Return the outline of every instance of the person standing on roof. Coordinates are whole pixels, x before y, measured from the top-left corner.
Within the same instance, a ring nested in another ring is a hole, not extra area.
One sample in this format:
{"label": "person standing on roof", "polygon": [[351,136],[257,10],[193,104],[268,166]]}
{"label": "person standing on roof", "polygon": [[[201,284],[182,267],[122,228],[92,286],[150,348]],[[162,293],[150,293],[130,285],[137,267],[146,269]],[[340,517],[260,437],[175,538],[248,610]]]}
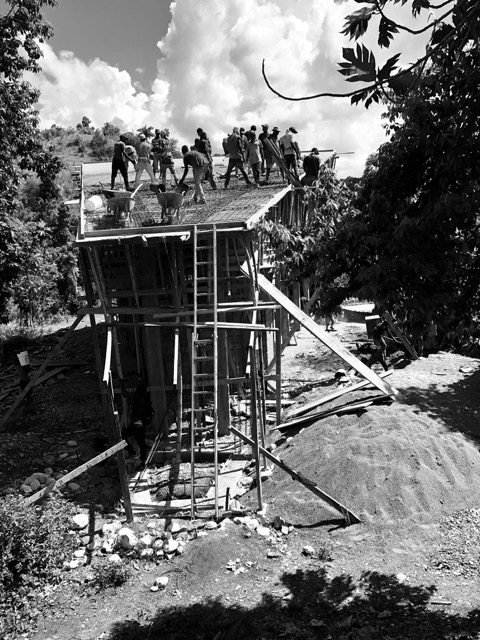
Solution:
{"label": "person standing on roof", "polygon": [[210,185],[213,190],[217,190],[217,185],[214,177],[213,168],[212,146],[207,134],[207,133],[202,130],[204,129],[198,128],[197,133],[199,137],[199,142],[198,147],[200,152],[206,157],[208,162],[208,166],[207,173],[205,177],[209,180]]}
{"label": "person standing on roof", "polygon": [[226,174],[225,175],[225,180],[224,189],[227,189],[229,184],[231,173],[234,168],[240,170],[241,173],[247,185],[250,185],[251,183],[245,171],[244,166],[245,159],[244,152],[244,147],[238,127],[234,127],[231,134],[227,137],[227,148],[229,156],[229,161]]}
{"label": "person standing on roof", "polygon": [[[283,181],[285,177],[283,169],[280,165],[278,160],[272,152],[267,143],[264,148],[266,164],[266,169],[265,184],[268,184],[271,170],[274,164],[276,165],[280,171]],[[278,127],[273,127],[271,134],[267,136],[268,142],[274,147],[277,156],[281,157],[281,152],[278,139],[278,135],[280,131]]]}
{"label": "person standing on roof", "polygon": [[183,159],[184,163],[184,172],[179,182],[180,185],[182,185],[188,173],[190,167],[192,167],[195,187],[194,197],[194,201],[199,204],[206,204],[205,196],[202,183],[208,166],[208,161],[206,157],[196,149],[190,149],[185,144],[182,148]]}
{"label": "person standing on roof", "polygon": [[259,140],[258,141],[254,131],[250,130],[247,134],[248,144],[247,142],[246,157],[246,161],[251,165],[255,186],[259,187],[260,170],[262,155],[261,150],[262,146]]}
{"label": "person standing on roof", "polygon": [[127,169],[129,158],[126,152],[126,138],[124,135],[120,135],[119,142],[118,140],[114,145],[111,172],[111,189],[114,189],[116,177],[119,171],[124,181],[125,189],[129,190],[128,172]]}
{"label": "person standing on roof", "polygon": [[160,130],[155,128],[155,135],[151,142],[153,157],[153,170],[154,176],[159,171],[160,161],[160,157],[163,146],[162,141],[160,135]]}
{"label": "person standing on roof", "polygon": [[176,185],[178,184],[177,176],[176,176],[173,157],[172,144],[169,135],[169,129],[165,129],[160,132],[160,138],[161,142],[160,147],[160,167],[161,183],[166,186],[166,181],[167,169],[173,178]]}
{"label": "person standing on roof", "polygon": [[312,148],[311,153],[304,158],[303,163],[303,168],[305,172],[301,179],[301,183],[304,187],[310,185],[315,182],[318,178],[319,171],[320,167],[319,152],[317,148]]}
{"label": "person standing on roof", "polygon": [[261,170],[261,174],[264,175],[265,173],[265,144],[264,140],[268,138],[269,134],[268,130],[269,126],[268,124],[263,124],[262,127],[262,133],[259,134],[258,138],[261,143],[262,147],[262,155]]}
{"label": "person standing on roof", "polygon": [[146,140],[145,134],[139,133],[138,140],[135,145],[135,150],[137,155],[136,176],[134,186],[136,189],[139,185],[141,176],[145,170],[150,178],[151,183],[155,183],[155,177],[150,160],[151,146]]}
{"label": "person standing on roof", "polygon": [[301,158],[301,153],[298,144],[294,138],[294,134],[297,134],[297,130],[293,127],[290,127],[280,139],[279,144],[283,154],[285,162],[287,168],[289,168],[298,180],[297,163]]}

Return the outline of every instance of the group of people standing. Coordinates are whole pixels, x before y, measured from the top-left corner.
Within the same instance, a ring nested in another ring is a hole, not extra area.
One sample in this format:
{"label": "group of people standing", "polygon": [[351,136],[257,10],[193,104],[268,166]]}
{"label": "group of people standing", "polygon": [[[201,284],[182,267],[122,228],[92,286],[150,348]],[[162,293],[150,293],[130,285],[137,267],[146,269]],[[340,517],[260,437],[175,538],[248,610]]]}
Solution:
{"label": "group of people standing", "polygon": [[[175,172],[172,145],[168,129],[156,130],[152,142],[148,143],[144,133],[140,133],[134,147],[128,145],[125,136],[120,136],[120,140],[115,144],[112,165],[111,185],[113,190],[116,176],[119,171],[124,179],[126,189],[132,190],[138,187],[142,175],[145,170],[153,184],[158,177],[165,186],[168,170],[176,185],[181,185],[192,167],[195,189],[194,200],[200,204],[206,203],[203,185],[207,180],[213,190],[217,189],[213,166],[212,146],[208,134],[201,128],[197,128],[197,135],[192,146],[183,145],[182,150],[184,169],[182,177],[178,180]],[[252,125],[249,130],[233,126],[232,132],[223,139],[223,150],[229,159],[225,176],[224,188],[228,190],[233,170],[236,175],[241,174],[246,184],[258,187],[262,176],[264,176],[264,184],[269,184],[272,168],[276,165],[284,181],[284,166],[298,179],[298,167],[302,158],[299,146],[295,138],[297,131],[294,127],[289,127],[281,137],[279,128],[274,126],[270,132],[268,124],[263,124],[258,135],[256,125]],[[318,149],[314,148],[303,160],[303,167],[305,174],[300,181],[304,185],[311,185],[318,177],[320,166]],[[133,163],[136,173],[133,189],[128,186],[128,162]],[[251,169],[251,178],[247,173]]]}

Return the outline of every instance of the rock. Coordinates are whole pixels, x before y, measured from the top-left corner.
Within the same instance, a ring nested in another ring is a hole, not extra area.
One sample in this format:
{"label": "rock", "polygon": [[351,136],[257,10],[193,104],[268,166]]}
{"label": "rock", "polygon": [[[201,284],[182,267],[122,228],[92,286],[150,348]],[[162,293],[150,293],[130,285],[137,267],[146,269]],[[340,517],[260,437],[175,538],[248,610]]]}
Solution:
{"label": "rock", "polygon": [[66,458],[70,454],[66,453],[61,453],[58,457],[59,460],[62,460]]}
{"label": "rock", "polygon": [[285,525],[281,527],[281,534],[284,535],[289,535],[290,531],[290,527]]}
{"label": "rock", "polygon": [[51,467],[47,467],[44,469],[44,473],[48,476],[52,476],[53,474],[53,469]]}
{"label": "rock", "polygon": [[179,544],[177,541],[172,538],[173,539],[168,539],[164,541],[163,548],[166,554],[174,553],[178,548]]}
{"label": "rock", "polygon": [[276,515],[273,520],[272,524],[273,528],[277,530],[281,530],[283,526],[287,524],[285,520],[280,516]]}
{"label": "rock", "polygon": [[70,527],[75,530],[80,530],[84,529],[88,526],[89,522],[89,518],[88,514],[81,513],[74,515],[71,519],[70,523]]}
{"label": "rock", "polygon": [[37,479],[33,478],[30,481],[30,482],[24,484],[28,484],[31,488],[33,492],[34,492],[38,491],[41,487],[40,483]]}
{"label": "rock", "polygon": [[112,523],[104,523],[102,526],[102,532],[105,537],[112,536],[116,534],[122,527],[120,522],[116,521]]}
{"label": "rock", "polygon": [[281,553],[277,550],[272,550],[274,549],[267,551],[267,558],[271,559],[280,557]]}
{"label": "rock", "polygon": [[205,530],[213,530],[218,528],[218,524],[214,521],[208,521],[205,525]]}
{"label": "rock", "polygon": [[169,578],[166,576],[160,576],[155,579],[154,584],[159,587],[165,588],[167,585],[169,581]]}
{"label": "rock", "polygon": [[153,541],[152,546],[155,549],[163,549],[164,541],[162,537],[158,537]]}
{"label": "rock", "polygon": [[31,476],[36,479],[42,484],[46,484],[48,479],[48,475],[44,473],[38,472],[35,473]]}
{"label": "rock", "polygon": [[140,538],[139,542],[139,546],[143,548],[146,548],[151,547],[154,541],[154,537],[153,536],[149,534],[145,534]]}
{"label": "rock", "polygon": [[397,575],[396,573],[396,578],[399,583],[403,583],[408,581],[408,577],[404,574],[402,573],[398,573]]}
{"label": "rock", "polygon": [[72,560],[68,563],[69,567],[69,569],[73,569],[71,570],[78,568],[80,564],[80,562],[77,558],[76,560]]}
{"label": "rock", "polygon": [[46,485],[49,486],[47,485],[54,484],[56,482],[55,478],[49,476],[47,479]]}
{"label": "rock", "polygon": [[158,526],[156,522],[148,522],[146,526],[149,531],[153,533],[157,528],[157,526]]}
{"label": "rock", "polygon": [[68,484],[68,489],[73,492],[79,491],[81,488],[82,487],[78,484],[73,482]]}
{"label": "rock", "polygon": [[261,536],[264,537],[268,537],[271,535],[271,531],[270,528],[263,526],[258,526],[256,530],[256,533]]}
{"label": "rock", "polygon": [[78,559],[80,559],[85,557],[85,549],[77,549],[74,553],[74,557]]}
{"label": "rock", "polygon": [[315,551],[313,547],[309,545],[305,545],[302,550],[302,554],[306,556],[311,556],[315,555]]}
{"label": "rock", "polygon": [[77,442],[74,440],[69,440],[67,443],[67,447],[72,448],[78,447],[77,446]]}
{"label": "rock", "polygon": [[161,549],[155,549],[154,552],[156,558],[159,559],[163,558],[165,555],[163,548]]}
{"label": "rock", "polygon": [[109,556],[108,561],[113,564],[122,564],[122,558],[116,553]]}
{"label": "rock", "polygon": [[94,551],[97,547],[97,542],[94,539],[85,546],[85,550],[89,552],[90,552]]}
{"label": "rock", "polygon": [[253,478],[249,476],[246,476],[241,479],[241,485],[245,487],[249,487],[253,484],[254,480]]}
{"label": "rock", "polygon": [[168,531],[174,535],[184,530],[186,530],[186,527],[184,523],[180,523],[177,521],[173,521],[168,525],[167,530]]}
{"label": "rock", "polygon": [[140,551],[140,558],[143,559],[148,559],[153,557],[154,555],[154,550],[151,548],[145,548]]}
{"label": "rock", "polygon": [[24,484],[23,483],[20,487],[20,490],[23,494],[28,495],[32,494],[33,492],[33,491],[30,485]]}
{"label": "rock", "polygon": [[132,530],[126,527],[123,527],[118,531],[116,539],[116,545],[126,550],[132,549],[138,544],[138,540],[136,536]]}
{"label": "rock", "polygon": [[260,525],[259,521],[255,518],[249,518],[245,523],[249,530],[250,529],[251,531],[255,531]]}
{"label": "rock", "polygon": [[198,531],[197,536],[197,538],[201,538],[206,537],[208,536],[207,532],[203,531]]}
{"label": "rock", "polygon": [[115,540],[112,538],[108,538],[103,541],[103,542],[100,549],[102,553],[109,554],[113,552],[115,545]]}
{"label": "rock", "polygon": [[159,587],[155,585],[153,585],[150,587],[150,591],[155,592],[157,592],[159,589]]}

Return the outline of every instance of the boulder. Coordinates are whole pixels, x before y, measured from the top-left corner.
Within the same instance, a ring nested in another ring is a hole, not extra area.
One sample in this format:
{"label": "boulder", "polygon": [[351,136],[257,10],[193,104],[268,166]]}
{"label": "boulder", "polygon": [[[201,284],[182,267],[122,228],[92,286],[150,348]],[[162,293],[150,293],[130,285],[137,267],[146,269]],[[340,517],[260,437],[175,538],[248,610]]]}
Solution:
{"label": "boulder", "polygon": [[258,526],[256,530],[256,533],[261,536],[264,537],[268,537],[271,535],[271,531],[270,528],[263,526]]}
{"label": "boulder", "polygon": [[143,559],[148,559],[153,557],[154,555],[154,550],[151,548],[145,548],[140,551],[140,558]]}
{"label": "boulder", "polygon": [[20,491],[25,495],[29,495],[33,493],[33,491],[30,485],[24,484],[23,483],[20,487]]}
{"label": "boulder", "polygon": [[179,544],[177,541],[172,538],[173,539],[168,539],[164,541],[163,550],[164,548],[165,553],[170,554],[174,553],[178,548]]}
{"label": "boulder", "polygon": [[308,545],[305,545],[302,550],[302,554],[306,556],[314,556],[315,554],[315,550],[312,546]]}
{"label": "boulder", "polygon": [[205,530],[214,530],[218,528],[218,524],[214,521],[210,520],[212,521],[208,521],[205,525]]}
{"label": "boulder", "polygon": [[122,564],[122,558],[116,553],[109,556],[108,561],[113,564],[118,564],[116,565]]}
{"label": "boulder", "polygon": [[68,484],[68,489],[73,492],[79,491],[81,488],[82,487],[78,484],[73,482]]}
{"label": "boulder", "polygon": [[149,534],[145,534],[140,538],[139,542],[139,546],[142,548],[146,548],[151,547],[154,541],[154,537],[153,536]]}
{"label": "boulder", "polygon": [[36,479],[42,484],[46,484],[49,476],[47,474],[39,472],[35,472],[37,473],[32,474],[32,477]]}
{"label": "boulder", "polygon": [[28,484],[31,488],[33,492],[34,492],[38,491],[41,487],[41,485],[39,481],[35,478],[31,478],[30,482],[24,484]]}
{"label": "boulder", "polygon": [[70,523],[70,527],[75,530],[80,530],[84,529],[88,526],[89,522],[89,518],[88,514],[81,513],[74,515],[71,519]]}
{"label": "boulder", "polygon": [[138,544],[138,540],[134,532],[130,528],[124,527],[118,531],[116,539],[116,545],[126,550],[132,549]]}
{"label": "boulder", "polygon": [[169,578],[166,576],[160,576],[155,579],[154,584],[159,587],[164,588],[166,587],[169,581]]}

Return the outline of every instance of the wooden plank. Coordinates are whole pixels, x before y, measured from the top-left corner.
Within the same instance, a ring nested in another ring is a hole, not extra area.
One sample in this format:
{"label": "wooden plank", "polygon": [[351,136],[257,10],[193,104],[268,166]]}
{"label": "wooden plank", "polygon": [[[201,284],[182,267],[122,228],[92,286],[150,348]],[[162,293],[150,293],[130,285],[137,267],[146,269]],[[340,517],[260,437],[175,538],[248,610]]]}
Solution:
{"label": "wooden plank", "polygon": [[418,359],[418,355],[413,347],[400,330],[395,323],[392,317],[388,312],[384,312],[383,315],[388,324],[390,329],[402,343],[408,352],[414,360]]}
{"label": "wooden plank", "polygon": [[[297,472],[289,467],[281,460],[262,447],[260,447],[260,451],[263,455],[293,478],[305,486],[305,488],[313,493],[320,498],[336,511],[341,513],[348,525],[361,522],[360,518],[328,494],[320,489],[314,482],[303,477]],[[254,446],[254,442],[240,431],[233,427],[229,429],[243,441],[251,446]]]}
{"label": "wooden plank", "polygon": [[92,467],[98,464],[109,457],[115,454],[119,451],[128,446],[126,441],[122,440],[102,453],[58,479],[56,482],[51,484],[25,499],[25,504],[31,504],[37,501],[41,498],[47,495],[55,488],[57,489],[66,484]]}
{"label": "wooden plank", "polygon": [[344,347],[328,334],[324,331],[322,332],[320,326],[291,301],[266,278],[259,274],[258,277],[258,283],[262,290],[277,302],[305,328],[322,342],[341,358],[350,366],[356,370],[380,390],[387,395],[398,396],[398,391],[392,387],[378,376],[374,371],[364,364]]}
{"label": "wooden plank", "polygon": [[[305,413],[316,407],[335,399],[349,392],[357,390],[366,387],[371,384],[369,380],[364,380],[351,386],[339,388],[334,392],[299,407],[291,411],[287,419],[287,421]],[[391,370],[380,373],[378,377],[384,378],[394,373]]]}
{"label": "wooden plank", "polygon": [[281,430],[285,430],[292,427],[308,423],[332,415],[339,415],[341,414],[359,410],[365,408],[376,401],[383,400],[387,397],[384,395],[380,395],[368,399],[352,402],[342,406],[300,417],[293,420],[292,421],[277,425],[271,428],[270,431]]}

